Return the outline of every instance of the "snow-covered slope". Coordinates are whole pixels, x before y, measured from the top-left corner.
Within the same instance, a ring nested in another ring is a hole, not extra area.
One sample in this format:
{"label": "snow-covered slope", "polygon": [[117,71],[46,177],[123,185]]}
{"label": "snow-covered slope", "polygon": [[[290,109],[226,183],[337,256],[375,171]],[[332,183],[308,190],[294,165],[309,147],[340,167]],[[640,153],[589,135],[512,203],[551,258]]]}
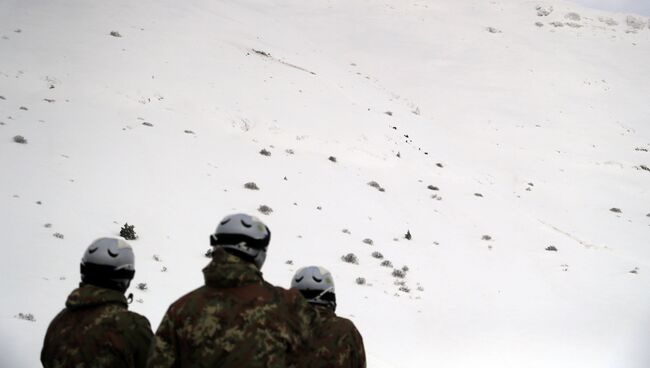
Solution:
{"label": "snow-covered slope", "polygon": [[[647,367],[650,363],[650,168],[650,31],[647,18],[596,11],[561,2],[365,0],[299,1],[65,1],[0,1],[0,230],[2,234],[0,328],[2,367],[37,367],[44,331],[78,281],[78,263],[84,249],[96,236],[117,235],[123,222],[133,223],[140,238],[132,242],[137,257],[135,285],[146,282],[147,291],[131,288],[136,300],[130,308],[149,317],[155,329],[169,303],[201,284],[208,235],[223,215],[241,211],[259,214],[272,230],[273,238],[264,272],[269,281],[287,287],[296,268],[313,263],[327,267],[336,277],[340,314],[353,320],[364,337],[370,367]],[[371,253],[379,252],[397,268],[408,266],[405,280],[396,278]],[[341,262],[342,254],[357,254],[359,265]],[[274,209],[269,216],[256,211],[262,204]],[[246,182],[257,182],[259,192],[243,188]],[[27,139],[26,145],[13,142],[17,134]],[[36,321],[17,318],[31,313]],[[375,180],[384,192],[367,184]]]}

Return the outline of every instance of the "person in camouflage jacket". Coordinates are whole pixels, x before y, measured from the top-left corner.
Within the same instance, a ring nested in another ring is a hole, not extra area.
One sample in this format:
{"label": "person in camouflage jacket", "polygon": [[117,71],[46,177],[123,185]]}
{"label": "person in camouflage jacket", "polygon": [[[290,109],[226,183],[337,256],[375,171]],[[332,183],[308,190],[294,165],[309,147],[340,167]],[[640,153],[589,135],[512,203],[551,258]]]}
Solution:
{"label": "person in camouflage jacket", "polygon": [[148,320],[139,314],[128,311],[128,304],[124,294],[133,276],[133,253],[129,245],[121,239],[103,238],[92,243],[87,249],[81,264],[82,284],[69,295],[64,308],[49,325],[41,353],[41,362],[45,368],[68,367],[136,368],[144,367],[153,334]]}
{"label": "person in camouflage jacket", "polygon": [[314,360],[310,367],[344,367],[357,368],[366,367],[366,360],[363,339],[352,321],[336,315],[335,311],[331,307],[320,305],[313,305],[317,312],[321,325],[319,332],[315,338],[313,343],[315,347]]}
{"label": "person in camouflage jacket", "polygon": [[256,218],[242,214],[225,217],[211,237],[211,243],[214,247],[210,264],[203,269],[205,285],[183,296],[169,307],[156,333],[147,367],[286,367],[297,366],[299,358],[306,353],[311,336],[311,326],[316,319],[316,314],[297,291],[290,291],[271,285],[263,279],[260,269],[263,263],[270,236],[268,228]]}
{"label": "person in camouflage jacket", "polygon": [[336,296],[332,274],[323,267],[311,266],[298,269],[292,280],[292,288],[297,289],[316,310],[319,323],[319,327],[312,341],[314,352],[308,356],[310,367],[338,367],[361,368],[366,367],[365,351],[362,337],[352,321],[336,315]]}

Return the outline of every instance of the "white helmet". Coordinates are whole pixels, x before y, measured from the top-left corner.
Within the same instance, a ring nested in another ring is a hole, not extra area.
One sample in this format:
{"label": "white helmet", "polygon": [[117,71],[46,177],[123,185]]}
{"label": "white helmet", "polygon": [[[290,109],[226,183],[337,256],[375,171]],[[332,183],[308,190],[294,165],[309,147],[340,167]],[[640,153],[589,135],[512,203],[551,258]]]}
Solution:
{"label": "white helmet", "polygon": [[298,289],[308,302],[312,304],[325,305],[331,307],[334,311],[336,308],[336,299],[334,282],[331,273],[323,267],[315,266],[310,266],[299,269],[295,274],[292,280],[291,287]]}
{"label": "white helmet", "polygon": [[81,276],[82,282],[123,292],[128,288],[135,274],[134,261],[134,254],[130,245],[122,239],[118,238],[99,238],[92,243],[86,250],[82,258],[80,266]]}
{"label": "white helmet", "polygon": [[270,240],[271,233],[267,226],[260,220],[256,217],[245,214],[233,214],[223,218],[217,227],[214,234],[210,235],[210,244],[213,246],[219,246],[224,248],[244,259],[253,262],[260,270],[266,258],[266,253]]}

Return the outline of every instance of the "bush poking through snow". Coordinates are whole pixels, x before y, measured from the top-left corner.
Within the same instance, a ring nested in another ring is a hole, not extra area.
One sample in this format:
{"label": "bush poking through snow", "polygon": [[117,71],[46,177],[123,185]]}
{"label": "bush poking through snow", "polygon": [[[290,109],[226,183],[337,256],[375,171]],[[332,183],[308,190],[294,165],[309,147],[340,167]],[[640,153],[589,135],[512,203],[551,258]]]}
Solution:
{"label": "bush poking through snow", "polygon": [[394,269],[392,273],[392,276],[398,278],[404,278],[406,277],[406,273],[403,271],[399,269]]}
{"label": "bush poking through snow", "polygon": [[117,31],[111,31],[110,33],[110,37],[111,36],[119,38],[122,37],[120,33]]}
{"label": "bush poking through snow", "polygon": [[385,192],[385,190],[380,184],[375,181],[371,181],[366,184],[372,187],[377,189],[377,190],[381,192]]}
{"label": "bush poking through snow", "polygon": [[264,156],[271,156],[271,152],[265,149],[265,148],[261,150],[260,149],[259,153]]}
{"label": "bush poking through snow", "polygon": [[636,266],[633,270],[629,271],[629,273],[636,274],[638,274],[639,268],[637,267]]}
{"label": "bush poking through snow", "polygon": [[213,252],[214,254],[214,250],[213,248],[209,248],[204,254],[204,256],[208,258],[212,258]]}
{"label": "bush poking through snow", "polygon": [[558,251],[556,247],[552,245],[545,248],[546,251],[552,251],[556,252]]}
{"label": "bush poking through snow", "polygon": [[378,259],[382,259],[384,258],[383,254],[377,251],[376,251],[372,253],[372,257]]}
{"label": "bush poking through snow", "polygon": [[373,246],[371,245],[375,245],[374,244],[373,240],[369,238],[366,238],[361,241],[364,243]]}
{"label": "bush poking through snow", "polygon": [[539,27],[543,27],[544,25],[543,23],[538,21],[539,22],[535,22],[535,26]]}
{"label": "bush poking through snow", "polygon": [[622,213],[621,209],[617,208],[610,208],[610,211],[616,213]]}
{"label": "bush poking through snow", "polygon": [[288,260],[284,263],[288,265],[292,265],[295,263],[291,260]]}
{"label": "bush poking through snow", "polygon": [[54,237],[60,239],[64,239],[64,235],[60,233],[57,232],[53,234]]}
{"label": "bush poking through snow", "polygon": [[406,266],[404,266],[400,269],[404,272],[408,272],[410,270],[408,266],[404,265]]}
{"label": "bush poking through snow", "polygon": [[138,283],[136,287],[139,290],[144,291],[148,290],[148,287],[146,283]]}
{"label": "bush poking through snow", "polygon": [[564,18],[571,21],[579,21],[581,20],[581,16],[577,13],[573,12],[569,12],[571,13],[567,13]]}
{"label": "bush poking through snow", "polygon": [[433,191],[437,191],[440,189],[436,186],[432,185],[428,185],[427,188],[428,189]]}
{"label": "bush poking through snow", "polygon": [[358,264],[358,259],[356,255],[352,253],[348,253],[348,254],[341,257],[341,260],[347,263],[356,264]]}
{"label": "bush poking through snow", "polygon": [[342,232],[346,234],[351,234],[350,230],[346,229],[342,229]]}
{"label": "bush poking through snow", "polygon": [[362,277],[357,277],[359,278],[356,278],[355,282],[359,285],[365,285],[366,283],[366,279]]}
{"label": "bush poking through snow", "polygon": [[244,188],[251,190],[258,190],[260,189],[256,183],[254,182],[248,182],[244,184]]}
{"label": "bush poking through snow", "polygon": [[553,7],[552,6],[548,7],[536,6],[537,14],[539,16],[546,16],[550,15],[553,11]]}
{"label": "bush poking through snow", "polygon": [[492,27],[487,27],[486,30],[490,33],[496,34],[497,33],[502,33],[502,31],[496,28]]}
{"label": "bush poking through snow", "polygon": [[19,313],[15,318],[32,322],[34,322],[36,321],[34,315],[30,313]]}
{"label": "bush poking through snow", "polygon": [[618,24],[618,22],[612,18],[608,17],[599,17],[598,19],[599,21],[604,23],[609,26],[617,26]]}
{"label": "bush poking through snow", "polygon": [[334,163],[338,162],[337,161],[337,158],[334,156],[329,156],[328,160]]}
{"label": "bush poking through snow", "polygon": [[393,268],[391,267],[393,267],[392,262],[388,260],[385,260],[380,263],[380,266],[385,267]]}
{"label": "bush poking through snow", "polygon": [[161,259],[159,255],[155,254],[154,254],[152,258],[153,258],[153,260],[157,262],[161,262]]}
{"label": "bush poking through snow", "polygon": [[411,235],[410,230],[407,230],[407,232],[404,236],[405,239],[410,240],[412,239],[412,233]]}
{"label": "bush poking through snow", "polygon": [[409,287],[405,285],[401,285],[399,288],[399,291],[401,291],[405,293],[410,293],[410,291],[411,291]]}
{"label": "bush poking through snow", "polygon": [[126,222],[120,230],[120,236],[127,240],[133,240],[137,239],[137,235],[134,229],[134,225],[130,225]]}
{"label": "bush poking through snow", "polygon": [[483,235],[481,239],[485,241],[489,241],[493,239],[492,238],[490,235]]}
{"label": "bush poking through snow", "polygon": [[270,215],[273,211],[274,210],[270,207],[266,205],[261,205],[258,207],[258,211],[265,215]]}
{"label": "bush poking through snow", "polygon": [[646,24],[645,20],[641,18],[639,18],[632,16],[627,16],[626,20],[626,24],[632,29],[636,31],[645,28]]}
{"label": "bush poking through snow", "polygon": [[21,135],[17,135],[13,137],[13,141],[16,143],[22,144],[26,144],[28,143],[27,139],[26,139]]}

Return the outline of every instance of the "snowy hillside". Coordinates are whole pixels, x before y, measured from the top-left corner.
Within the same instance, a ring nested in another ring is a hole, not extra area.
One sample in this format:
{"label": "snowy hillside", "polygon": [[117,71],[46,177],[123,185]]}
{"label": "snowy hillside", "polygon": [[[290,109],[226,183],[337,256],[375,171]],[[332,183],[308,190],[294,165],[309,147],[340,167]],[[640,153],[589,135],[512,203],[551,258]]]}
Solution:
{"label": "snowy hillside", "polygon": [[[338,286],[339,314],[353,320],[364,337],[370,367],[609,367],[644,368],[650,366],[650,60],[650,27],[648,17],[601,12],[558,1],[329,0],[158,1],[1,0],[0,7],[0,210],[1,251],[0,366],[37,367],[45,330],[79,280],[79,261],[86,246],[98,236],[117,235],[124,222],[135,225],[136,276],[130,290],[136,297],[130,308],[148,317],[155,329],[170,302],[201,284],[209,235],[221,217],[234,211],[258,214],[274,233],[263,273],[270,282],[287,287],[296,268],[314,263],[330,269]],[[341,261],[348,252],[358,256],[358,265]],[[392,274],[406,265],[405,279]],[[273,209],[267,216],[258,211],[261,205]],[[253,181],[260,190],[243,187]]]}

